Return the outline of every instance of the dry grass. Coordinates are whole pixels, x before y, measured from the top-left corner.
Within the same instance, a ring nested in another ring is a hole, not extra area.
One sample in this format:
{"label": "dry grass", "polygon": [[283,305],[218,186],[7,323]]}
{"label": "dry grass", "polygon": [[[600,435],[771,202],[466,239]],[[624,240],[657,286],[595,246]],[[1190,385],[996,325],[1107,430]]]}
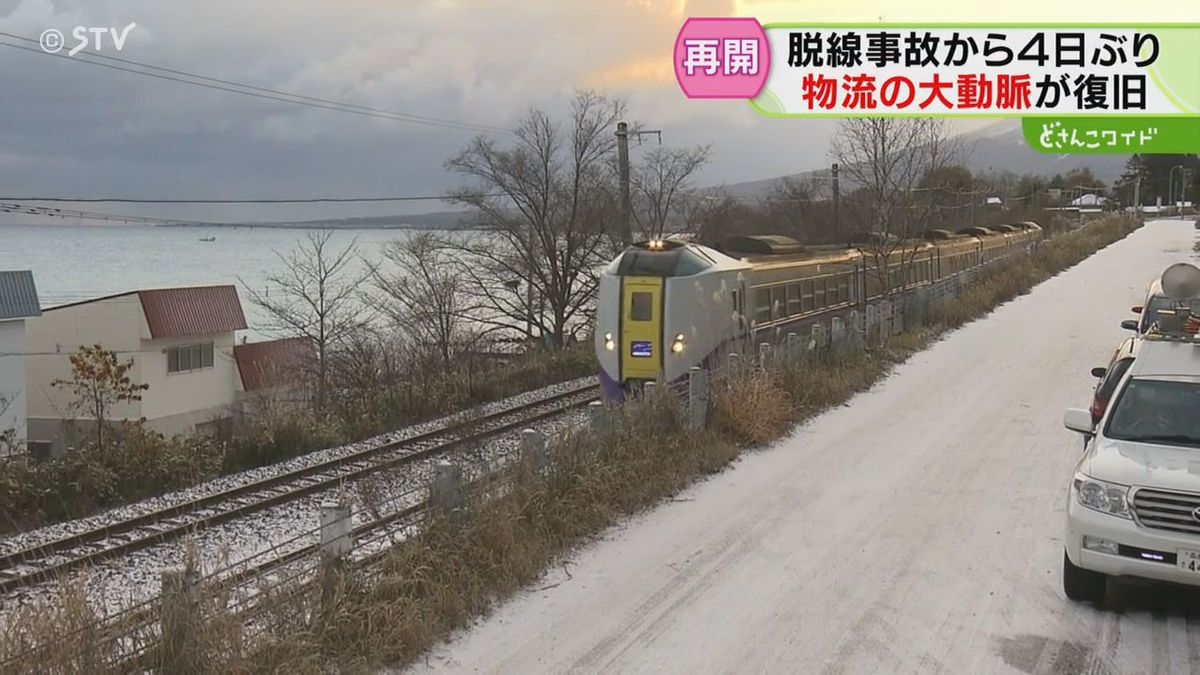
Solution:
{"label": "dry grass", "polygon": [[[959,298],[931,311],[926,322],[869,348],[815,354],[802,361],[779,361],[766,372],[750,369],[713,389],[713,423],[707,431],[688,430],[680,401],[668,392],[657,392],[611,412],[610,424],[599,430],[573,429],[551,445],[549,470],[539,476],[522,463],[507,471],[499,489],[491,485],[486,496],[476,493],[464,520],[431,519],[392,550],[369,580],[354,572],[327,589],[324,601],[319,586],[297,585],[274,590],[256,621],[265,630],[255,638],[246,637],[243,618],[225,611],[229,599],[217,594],[206,598],[206,618],[197,643],[207,672],[368,672],[385,665],[408,664],[453,631],[463,627],[518,590],[531,585],[575,547],[622,518],[672,496],[702,476],[720,470],[738,456],[740,444],[763,444],[781,436],[795,423],[843,402],[883,377],[889,369],[949,329],[975,319],[1135,228],[1128,222],[1111,219],[1046,242],[1034,256],[983,274]],[[89,616],[81,596],[64,597],[58,611],[21,615],[0,634],[0,660],[39,637],[71,631]],[[45,647],[46,659],[36,662],[46,672],[80,672],[75,643]]]}

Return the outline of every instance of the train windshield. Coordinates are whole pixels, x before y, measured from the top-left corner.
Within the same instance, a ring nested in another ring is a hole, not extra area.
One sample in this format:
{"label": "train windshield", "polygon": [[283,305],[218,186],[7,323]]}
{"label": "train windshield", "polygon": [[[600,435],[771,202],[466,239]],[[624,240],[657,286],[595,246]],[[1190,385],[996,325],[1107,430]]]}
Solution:
{"label": "train windshield", "polygon": [[607,269],[608,273],[623,276],[641,276],[668,277],[689,276],[699,273],[712,266],[713,262],[706,256],[701,255],[685,246],[672,249],[659,251],[630,247]]}

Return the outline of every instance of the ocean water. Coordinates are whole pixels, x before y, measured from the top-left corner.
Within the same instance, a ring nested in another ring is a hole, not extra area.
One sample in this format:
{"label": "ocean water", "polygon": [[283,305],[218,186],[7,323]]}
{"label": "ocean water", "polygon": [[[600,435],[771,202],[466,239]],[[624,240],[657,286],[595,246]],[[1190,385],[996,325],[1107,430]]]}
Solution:
{"label": "ocean water", "polygon": [[[252,227],[159,227],[140,225],[86,226],[56,225],[0,225],[0,270],[32,270],[43,308],[139,289],[193,285],[232,284],[237,286],[252,337],[263,337],[264,314],[249,301],[247,288],[270,292],[269,276],[285,269],[275,252],[287,255],[308,235],[308,230]],[[335,230],[332,243],[340,248],[354,242],[361,256],[378,260],[383,243],[408,236],[408,230]],[[201,238],[216,237],[214,242],[201,242]]]}

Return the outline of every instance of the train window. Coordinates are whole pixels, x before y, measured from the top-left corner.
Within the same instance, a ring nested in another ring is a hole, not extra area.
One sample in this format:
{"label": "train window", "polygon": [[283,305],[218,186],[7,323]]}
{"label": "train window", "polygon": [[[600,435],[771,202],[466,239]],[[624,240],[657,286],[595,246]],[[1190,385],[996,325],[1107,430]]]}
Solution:
{"label": "train window", "polygon": [[756,320],[760,323],[764,323],[770,321],[771,313],[770,294],[769,289],[755,289],[756,313]]}
{"label": "train window", "polygon": [[850,288],[849,290],[850,283],[848,275],[844,275],[838,278],[838,297],[842,303],[850,301]]}
{"label": "train window", "polygon": [[800,284],[791,284],[787,286],[786,296],[787,294],[787,315],[798,315],[801,311]]}
{"label": "train window", "polygon": [[819,308],[824,307],[826,303],[825,292],[825,279],[814,281],[814,301],[815,307]]}
{"label": "train window", "polygon": [[802,312],[808,312],[814,310],[814,304],[813,281],[804,281],[801,285],[802,307]]}
{"label": "train window", "polygon": [[645,322],[652,321],[652,313],[653,297],[651,293],[647,292],[633,292],[631,295],[631,305],[630,318],[632,321]]}
{"label": "train window", "polygon": [[780,286],[771,289],[770,293],[772,309],[772,318],[778,319],[786,316],[786,306],[785,291],[784,287]]}
{"label": "train window", "polygon": [[825,283],[826,287],[826,303],[829,305],[833,305],[840,302],[838,294],[837,283],[836,279],[832,277],[826,279]]}

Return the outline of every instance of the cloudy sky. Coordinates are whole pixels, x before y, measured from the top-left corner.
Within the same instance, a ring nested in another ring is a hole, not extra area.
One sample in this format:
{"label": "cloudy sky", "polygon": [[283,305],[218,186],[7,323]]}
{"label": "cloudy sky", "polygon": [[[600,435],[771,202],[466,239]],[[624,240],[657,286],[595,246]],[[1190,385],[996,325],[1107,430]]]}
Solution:
{"label": "cloudy sky", "polygon": [[[1019,0],[989,4],[920,0],[903,2],[845,0],[337,0],[300,2],[296,0],[0,0],[0,32],[36,39],[48,27],[69,33],[73,26],[121,26],[136,22],[119,57],[249,84],[473,125],[508,127],[531,106],[561,111],[575,88],[595,88],[628,100],[632,117],[664,132],[664,142],[673,145],[712,144],[714,155],[701,180],[707,184],[735,183],[823,167],[834,121],[773,120],[756,116],[744,102],[689,101],[679,92],[670,67],[670,51],[676,32],[687,15],[744,15],[767,21],[1199,21],[1196,0],[1092,1],[1088,16],[1078,15],[1077,4]],[[472,136],[469,132],[294,106],[96,67],[0,46],[0,197],[25,195],[234,198],[441,194],[459,180],[442,166]],[[208,208],[144,207],[139,212],[218,220],[326,217],[435,210],[446,206],[429,202],[373,207],[232,207]],[[109,212],[137,213],[138,206],[104,205]],[[0,36],[0,43],[27,45],[15,38]]]}

